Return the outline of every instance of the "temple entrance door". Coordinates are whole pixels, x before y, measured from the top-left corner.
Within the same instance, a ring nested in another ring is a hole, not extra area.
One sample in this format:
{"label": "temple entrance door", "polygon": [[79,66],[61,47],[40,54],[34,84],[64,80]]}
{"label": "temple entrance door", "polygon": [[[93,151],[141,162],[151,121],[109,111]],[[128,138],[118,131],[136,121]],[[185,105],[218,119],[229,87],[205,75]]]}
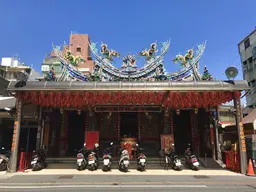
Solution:
{"label": "temple entrance door", "polygon": [[76,150],[78,150],[83,147],[84,141],[85,140],[84,137],[85,133],[84,132],[84,127],[85,115],[82,111],[80,115],[76,112],[78,111],[70,111],[68,117],[68,137],[68,154],[69,156],[73,156],[77,154]]}
{"label": "temple entrance door", "polygon": [[123,139],[123,137],[133,138],[137,138],[138,134],[138,113],[120,113],[120,135]]}
{"label": "temple entrance door", "polygon": [[174,117],[174,135],[175,149],[178,154],[184,154],[185,149],[187,148],[189,142],[191,145],[192,137],[190,119],[190,111],[188,110],[182,110],[178,116],[175,112]]}

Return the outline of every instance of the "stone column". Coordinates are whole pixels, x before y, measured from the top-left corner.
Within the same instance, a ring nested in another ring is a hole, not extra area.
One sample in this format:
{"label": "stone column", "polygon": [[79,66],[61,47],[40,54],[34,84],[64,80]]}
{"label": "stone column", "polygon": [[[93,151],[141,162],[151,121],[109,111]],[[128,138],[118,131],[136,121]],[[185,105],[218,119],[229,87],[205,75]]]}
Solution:
{"label": "stone column", "polygon": [[222,156],[220,147],[219,136],[218,127],[219,129],[218,125],[219,119],[219,111],[217,106],[216,109],[216,117],[214,117],[215,123],[215,128],[216,140],[216,144],[217,160],[223,161],[222,160]]}
{"label": "stone column", "polygon": [[236,110],[236,123],[238,134],[239,145],[240,153],[240,170],[242,174],[246,174],[247,168],[247,158],[246,147],[245,134],[244,136],[243,120],[242,122],[243,117],[241,111],[240,94],[235,94],[234,97],[234,106]]}
{"label": "stone column", "polygon": [[42,107],[40,106],[38,106],[38,122],[37,137],[36,146],[36,150],[40,149],[41,143],[42,128]]}
{"label": "stone column", "polygon": [[170,134],[171,130],[170,129],[170,112],[168,108],[165,108],[164,115],[164,134]]}
{"label": "stone column", "polygon": [[17,164],[18,156],[19,144],[20,132],[20,128],[22,116],[22,109],[23,105],[21,100],[17,99],[16,106],[16,117],[14,123],[13,138],[12,143],[11,154],[10,163],[9,172],[13,173],[17,171]]}

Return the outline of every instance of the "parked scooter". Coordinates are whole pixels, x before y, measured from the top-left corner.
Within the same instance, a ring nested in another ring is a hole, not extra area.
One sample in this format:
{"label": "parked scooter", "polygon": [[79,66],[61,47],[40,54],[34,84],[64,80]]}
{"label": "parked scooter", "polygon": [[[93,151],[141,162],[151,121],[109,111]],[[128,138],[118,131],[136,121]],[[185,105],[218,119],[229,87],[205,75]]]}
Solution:
{"label": "parked scooter", "polygon": [[141,171],[145,171],[146,165],[146,156],[141,152],[145,149],[139,147],[139,146],[140,145],[136,144],[137,160],[137,169]]}
{"label": "parked scooter", "polygon": [[88,163],[88,170],[93,171],[93,170],[97,170],[99,166],[98,155],[98,151],[99,145],[97,142],[95,145],[94,143],[94,147],[92,150],[91,149],[87,159]]}
{"label": "parked scooter", "polygon": [[172,148],[171,148],[169,156],[170,156],[171,162],[171,167],[175,170],[182,170],[182,164],[180,159],[178,155],[175,153],[174,144],[172,144]]}
{"label": "parked scooter", "polygon": [[4,147],[2,147],[2,150],[0,156],[0,171],[7,171],[9,166],[9,161],[10,161],[9,157],[10,159],[10,153],[11,155],[10,151],[6,151]]}
{"label": "parked scooter", "polygon": [[196,156],[191,152],[190,144],[188,144],[188,147],[185,152],[185,159],[186,163],[189,167],[190,169],[198,171],[196,170],[199,170],[199,165],[200,165],[198,160]]}
{"label": "parked scooter", "polygon": [[40,149],[36,151],[34,151],[35,153],[32,157],[31,165],[32,169],[32,171],[38,171],[43,169],[47,167],[47,163],[45,162],[46,158],[46,153],[47,147],[44,145],[42,145]]}
{"label": "parked scooter", "polygon": [[175,170],[182,170],[182,166],[181,161],[179,157],[175,152],[174,148],[174,144],[172,144],[172,146],[169,150],[165,151],[165,166],[168,171],[169,166],[173,168]]}
{"label": "parked scooter", "polygon": [[88,150],[86,148],[86,143],[84,143],[84,145],[82,149],[78,150],[77,159],[77,170],[82,171],[80,170],[85,170],[87,166],[87,162]]}
{"label": "parked scooter", "polygon": [[119,167],[120,171],[128,172],[129,164],[129,154],[127,150],[125,149],[121,149],[121,154],[119,162]]}
{"label": "parked scooter", "polygon": [[112,155],[112,150],[113,142],[111,142],[109,147],[106,148],[103,153],[103,169],[101,170],[105,171],[109,171],[111,170],[112,158],[111,153]]}

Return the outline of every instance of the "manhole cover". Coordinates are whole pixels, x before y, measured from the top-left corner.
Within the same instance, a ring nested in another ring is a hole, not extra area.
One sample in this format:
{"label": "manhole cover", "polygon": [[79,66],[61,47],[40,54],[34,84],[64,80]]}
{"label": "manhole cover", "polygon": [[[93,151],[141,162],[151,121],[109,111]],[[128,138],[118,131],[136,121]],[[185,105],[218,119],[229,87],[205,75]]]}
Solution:
{"label": "manhole cover", "polygon": [[198,176],[194,176],[194,178],[199,179],[206,179],[210,177],[203,175],[196,175]]}
{"label": "manhole cover", "polygon": [[59,176],[58,179],[71,179],[75,176],[73,175],[61,175],[63,176]]}

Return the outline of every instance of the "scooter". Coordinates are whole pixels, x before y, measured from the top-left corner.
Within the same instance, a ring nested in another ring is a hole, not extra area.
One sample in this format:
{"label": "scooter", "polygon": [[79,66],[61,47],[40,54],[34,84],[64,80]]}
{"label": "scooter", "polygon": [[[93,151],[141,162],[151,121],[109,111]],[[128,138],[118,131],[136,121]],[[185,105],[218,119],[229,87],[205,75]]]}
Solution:
{"label": "scooter", "polygon": [[141,171],[145,171],[146,165],[146,156],[141,152],[145,149],[139,147],[138,143],[137,145],[136,143],[137,158],[137,169]]}
{"label": "scooter", "polygon": [[0,152],[3,154],[0,154],[0,171],[4,171],[8,170],[9,164],[10,158],[9,160],[10,156],[10,151],[5,151],[5,149],[6,148],[2,147],[2,151]]}
{"label": "scooter", "polygon": [[120,171],[128,172],[129,164],[129,154],[127,150],[125,149],[121,149],[121,154],[119,162],[119,167]]}
{"label": "scooter", "polygon": [[103,169],[101,170],[106,171],[110,171],[111,169],[112,160],[111,153],[112,155],[112,150],[113,142],[111,142],[109,147],[104,150],[103,155]]}
{"label": "scooter", "polygon": [[199,170],[199,167],[200,165],[198,161],[196,156],[193,154],[192,154],[190,146],[190,144],[188,144],[188,147],[185,152],[185,160],[187,165],[188,165],[190,169],[198,171],[196,170]]}
{"label": "scooter", "polygon": [[87,161],[86,159],[88,151],[86,148],[86,143],[84,143],[84,147],[82,149],[78,150],[77,159],[77,169],[78,171],[85,170],[87,166]]}
{"label": "scooter", "polygon": [[174,144],[172,144],[172,149],[171,147],[170,153],[171,165],[174,170],[182,170],[182,166],[181,161],[178,155],[175,153]]}
{"label": "scooter", "polygon": [[98,150],[99,146],[97,142],[95,145],[94,143],[94,149],[90,151],[90,152],[87,159],[88,163],[88,170],[93,171],[93,170],[97,170],[99,166],[98,157]]}
{"label": "scooter", "polygon": [[46,158],[46,151],[47,149],[45,145],[42,145],[40,149],[36,151],[33,152],[35,153],[32,157],[31,165],[32,169],[32,171],[38,171],[43,169],[47,167],[47,163],[45,162]]}

